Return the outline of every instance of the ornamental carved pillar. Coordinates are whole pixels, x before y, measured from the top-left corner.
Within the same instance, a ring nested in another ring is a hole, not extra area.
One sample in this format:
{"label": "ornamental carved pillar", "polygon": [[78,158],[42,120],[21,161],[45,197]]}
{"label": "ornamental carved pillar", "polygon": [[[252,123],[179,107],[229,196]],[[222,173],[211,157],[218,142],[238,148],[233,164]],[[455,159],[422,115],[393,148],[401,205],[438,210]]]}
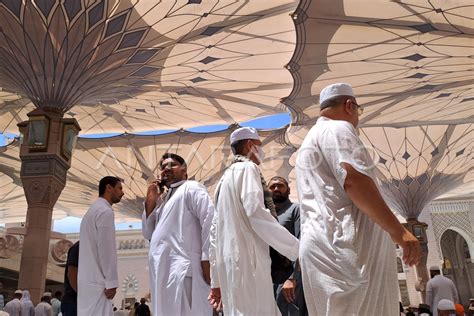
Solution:
{"label": "ornamental carved pillar", "polygon": [[61,118],[63,114],[44,112],[38,109],[29,113],[30,121],[23,122],[18,125],[22,136],[22,142],[20,150],[21,166],[21,178],[28,206],[27,215],[25,224],[26,232],[24,237],[19,276],[18,289],[29,290],[31,294],[31,298],[35,304],[39,302],[44,291],[48,261],[51,229],[53,208],[66,184],[67,171],[70,167],[70,162],[73,144],[79,128],[75,120]]}

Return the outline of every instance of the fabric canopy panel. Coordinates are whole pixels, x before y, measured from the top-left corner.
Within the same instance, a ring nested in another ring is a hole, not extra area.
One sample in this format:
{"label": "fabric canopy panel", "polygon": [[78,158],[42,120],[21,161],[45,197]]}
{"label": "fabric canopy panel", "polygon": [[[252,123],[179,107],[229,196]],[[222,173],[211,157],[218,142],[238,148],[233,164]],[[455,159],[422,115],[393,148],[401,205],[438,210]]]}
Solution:
{"label": "fabric canopy panel", "polygon": [[461,124],[459,125],[436,125],[411,127],[398,129],[378,127],[361,129],[361,138],[368,148],[374,155],[374,163],[377,168],[382,190],[393,209],[406,218],[417,218],[428,203],[457,188],[457,194],[461,197],[468,197],[474,195],[474,131],[473,124]]}
{"label": "fabric canopy panel", "polygon": [[[232,161],[229,142],[229,137],[235,126],[224,131],[203,134],[180,131],[168,134],[152,136],[123,135],[110,138],[94,139],[80,138],[76,146],[66,186],[54,208],[55,217],[67,215],[82,217],[96,197],[98,181],[105,175],[114,175],[123,179],[125,196],[114,208],[118,210],[117,221],[125,221],[140,218],[147,186],[159,173],[158,164],[164,152],[171,152],[179,154],[187,161],[189,178],[199,181],[206,186],[213,198],[215,185],[224,170]],[[13,222],[24,221],[27,207],[19,175],[21,170],[17,143],[5,147],[4,153],[0,153],[0,179],[2,184],[0,188],[0,203],[1,207],[0,222]],[[292,168],[287,162],[296,149],[285,142],[286,127],[280,129],[260,132],[266,157],[261,169],[266,180],[275,175],[287,177]]]}
{"label": "fabric canopy panel", "polygon": [[293,16],[297,32],[297,47],[288,68],[294,77],[295,84],[292,93],[283,101],[293,112],[293,122],[288,132],[288,139],[295,147],[299,146],[319,115],[319,93],[324,86],[337,82],[346,82],[352,84],[358,103],[365,108],[360,120],[360,134],[365,143],[375,149],[377,167],[384,182],[383,188],[394,208],[406,217],[416,217],[425,205],[435,198],[473,197],[472,147],[474,115],[473,80],[474,33],[472,21],[472,3],[468,0],[453,1],[425,0],[383,2],[379,1],[321,0],[302,0]]}
{"label": "fabric canopy panel", "polygon": [[[417,218],[427,204],[435,199],[454,198],[472,198],[474,194],[474,124],[461,124],[457,125],[428,125],[402,128],[382,127],[367,127],[359,129],[360,137],[373,159],[382,192],[392,208],[405,218]],[[303,128],[293,129],[292,140],[299,147],[311,126]],[[290,184],[293,198],[297,198],[295,173],[293,170],[290,174]],[[290,164],[295,164],[297,152],[290,159]]]}
{"label": "fabric canopy panel", "polygon": [[360,126],[384,126],[401,127],[419,125],[472,123],[474,119],[473,77],[474,33],[472,18],[472,0],[449,1],[435,0],[398,1],[302,0],[294,15],[297,32],[297,45],[294,56],[288,66],[294,77],[295,83],[292,94],[283,101],[294,111],[294,127],[312,124],[319,113],[318,106],[319,93],[324,86],[337,82],[346,82],[352,84],[359,103],[366,108]]}
{"label": "fabric canopy panel", "polygon": [[61,111],[78,120],[83,133],[135,132],[162,129],[175,129],[214,124],[229,124],[245,121],[255,117],[287,111],[279,100],[291,91],[292,75],[283,67],[290,59],[295,47],[295,26],[289,14],[296,8],[297,0],[250,1],[244,2],[226,0],[132,1],[104,0],[100,1],[84,0],[28,1],[4,0],[0,5],[0,88],[20,94],[20,98],[6,107],[4,96],[0,94],[0,132],[17,132],[16,123],[26,119],[25,114],[36,107]]}

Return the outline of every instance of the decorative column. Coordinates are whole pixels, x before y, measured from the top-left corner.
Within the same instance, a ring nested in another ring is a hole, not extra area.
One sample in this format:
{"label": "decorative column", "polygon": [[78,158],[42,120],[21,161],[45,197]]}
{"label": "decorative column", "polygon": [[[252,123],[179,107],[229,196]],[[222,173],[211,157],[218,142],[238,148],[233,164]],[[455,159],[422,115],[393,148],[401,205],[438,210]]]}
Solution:
{"label": "decorative column", "polygon": [[412,218],[407,218],[407,223],[403,225],[419,240],[422,254],[419,263],[415,266],[416,274],[418,279],[416,283],[416,290],[422,293],[421,294],[422,302],[425,303],[426,297],[426,285],[430,278],[427,266],[428,248],[428,242],[427,237],[426,230],[428,226],[426,223],[420,222],[416,219]]}
{"label": "decorative column", "polygon": [[25,228],[26,232],[23,243],[23,249],[21,259],[18,288],[23,290],[28,289],[31,294],[31,298],[35,304],[39,302],[42,294],[44,292],[48,260],[53,208],[66,183],[67,171],[70,167],[71,156],[76,136],[80,129],[75,119],[62,119],[62,113],[48,112],[38,109],[28,113],[29,120],[18,124],[22,138],[20,150],[20,157],[22,161],[21,170],[21,178],[28,206]]}

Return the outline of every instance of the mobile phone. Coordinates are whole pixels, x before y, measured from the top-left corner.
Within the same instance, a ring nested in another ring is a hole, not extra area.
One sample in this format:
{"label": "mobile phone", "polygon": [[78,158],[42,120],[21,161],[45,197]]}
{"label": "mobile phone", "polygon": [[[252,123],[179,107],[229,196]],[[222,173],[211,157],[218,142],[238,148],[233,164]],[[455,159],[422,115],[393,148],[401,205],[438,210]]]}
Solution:
{"label": "mobile phone", "polygon": [[161,192],[163,192],[166,186],[166,184],[165,184],[167,180],[167,179],[165,176],[164,178],[155,180],[154,182],[159,188]]}

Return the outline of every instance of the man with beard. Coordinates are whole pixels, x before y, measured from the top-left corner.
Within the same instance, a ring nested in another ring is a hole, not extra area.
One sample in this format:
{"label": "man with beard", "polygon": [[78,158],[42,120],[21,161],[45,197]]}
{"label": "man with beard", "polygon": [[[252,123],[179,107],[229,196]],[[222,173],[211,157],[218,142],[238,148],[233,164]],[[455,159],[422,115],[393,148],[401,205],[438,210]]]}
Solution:
{"label": "man with beard", "polygon": [[114,213],[112,205],[119,202],[124,195],[122,187],[122,180],[116,177],[106,176],[99,181],[99,197],[92,205],[84,216],[81,223],[80,230],[80,243],[79,254],[77,310],[78,316],[89,316],[94,315],[109,316],[113,316],[112,301],[115,295],[118,284],[117,258],[115,232]]}
{"label": "man with beard", "polygon": [[212,315],[212,310],[207,301],[207,295],[210,291],[209,252],[209,233],[214,211],[214,206],[205,187],[196,181],[187,180],[187,165],[184,159],[178,155],[171,153],[165,153],[159,162],[160,178],[149,186],[145,200],[145,208],[142,218],[143,224],[142,228],[144,237],[150,241],[149,254],[151,301],[152,314],[156,316],[166,316],[170,315],[193,316]]}
{"label": "man with beard", "polygon": [[[301,272],[298,264],[295,262],[288,267],[284,266],[277,267],[272,264],[272,272],[273,282],[278,279],[284,282],[274,284],[275,295],[278,306],[283,316],[292,316],[307,315],[302,283]],[[300,235],[300,222],[299,205],[293,202],[289,199],[290,189],[286,179],[279,176],[274,176],[269,182],[269,188],[272,193],[272,197],[278,218],[279,223],[283,226],[293,235],[299,239]]]}

